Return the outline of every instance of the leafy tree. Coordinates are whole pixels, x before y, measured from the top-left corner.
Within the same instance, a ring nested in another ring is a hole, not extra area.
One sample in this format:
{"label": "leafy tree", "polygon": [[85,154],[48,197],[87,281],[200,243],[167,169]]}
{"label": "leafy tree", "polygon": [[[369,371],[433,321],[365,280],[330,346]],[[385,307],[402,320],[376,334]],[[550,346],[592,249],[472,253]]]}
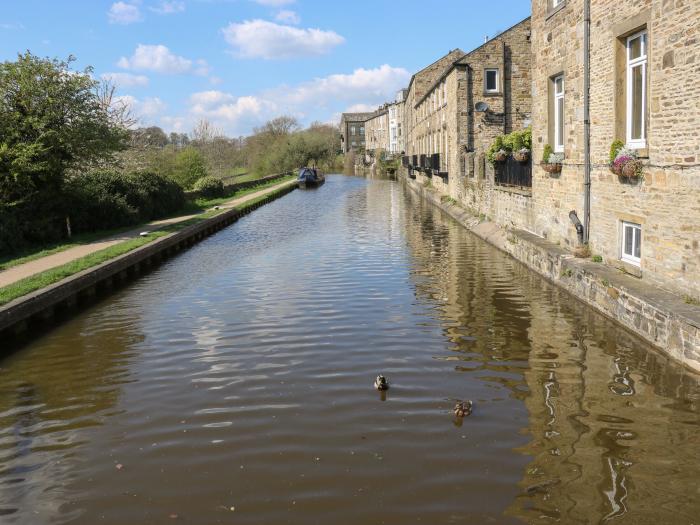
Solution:
{"label": "leafy tree", "polygon": [[99,83],[92,79],[90,68],[77,72],[70,69],[73,56],[64,61],[37,57],[28,52],[19,55],[16,61],[0,63],[0,204],[30,199],[44,193],[55,198],[60,191],[67,173],[110,163],[114,158],[114,154],[125,147],[127,131],[116,123],[97,91]]}
{"label": "leafy tree", "polygon": [[204,158],[200,152],[194,147],[188,146],[177,153],[174,162],[173,170],[170,176],[174,181],[184,189],[188,189],[192,187],[197,180],[207,176],[207,171]]}

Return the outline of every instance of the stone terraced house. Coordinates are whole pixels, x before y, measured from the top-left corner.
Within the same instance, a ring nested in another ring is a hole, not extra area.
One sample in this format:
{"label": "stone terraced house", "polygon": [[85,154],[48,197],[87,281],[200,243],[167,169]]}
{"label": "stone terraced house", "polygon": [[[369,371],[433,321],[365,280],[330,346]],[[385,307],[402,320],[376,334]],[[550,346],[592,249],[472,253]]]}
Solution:
{"label": "stone terraced house", "polygon": [[[561,172],[553,176],[534,164],[533,179],[534,217],[528,219],[530,231],[571,249],[580,243],[576,229],[568,217],[572,209],[589,228],[585,233],[593,253],[601,255],[605,262],[667,289],[700,299],[700,0],[590,0],[590,55],[585,54],[584,41],[586,30],[584,0],[532,0],[533,109],[533,159],[540,161],[545,143],[565,155]],[[643,165],[642,177],[629,178],[612,173],[609,167],[611,143],[617,139],[636,152]],[[584,101],[586,90],[586,72],[590,79],[590,186],[586,185],[586,134]],[[585,221],[585,193],[590,188],[590,221]]]}
{"label": "stone terraced house", "polygon": [[341,122],[340,126],[341,134],[341,147],[344,154],[354,150],[355,151],[364,150],[366,145],[365,136],[365,124],[366,120],[372,117],[373,113],[369,112],[363,113],[343,113],[341,117]]}
{"label": "stone terraced house", "polygon": [[388,103],[380,108],[368,118],[365,122],[366,151],[374,153],[379,150],[388,151],[390,147],[389,138],[389,118]]}
{"label": "stone terraced house", "polygon": [[496,136],[523,129],[531,123],[531,80],[530,19],[528,18],[486,42],[481,46],[449,63],[415,103],[416,120],[412,134],[417,140],[419,154],[425,154],[426,170],[419,159],[413,174],[423,183],[428,177],[435,188],[465,205],[476,215],[486,215],[501,223],[522,227],[528,219],[532,191],[529,187],[519,188],[499,184],[494,171],[486,162],[486,152]]}

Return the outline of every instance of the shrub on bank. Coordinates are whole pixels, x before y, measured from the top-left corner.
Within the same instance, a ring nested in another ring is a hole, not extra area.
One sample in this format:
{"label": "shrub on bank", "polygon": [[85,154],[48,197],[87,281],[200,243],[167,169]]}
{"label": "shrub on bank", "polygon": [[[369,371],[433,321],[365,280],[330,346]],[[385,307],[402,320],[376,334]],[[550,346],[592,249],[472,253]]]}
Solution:
{"label": "shrub on bank", "polygon": [[222,197],[224,194],[224,183],[219,179],[212,176],[207,176],[201,178],[194,183],[193,190],[198,191],[201,197],[212,198]]}
{"label": "shrub on bank", "polygon": [[76,177],[69,182],[66,189],[70,204],[70,214],[72,229],[76,232],[89,232],[125,226],[161,217],[176,212],[184,206],[185,199],[182,189],[174,182],[156,174],[148,172],[127,174],[106,171],[108,172],[93,172]]}

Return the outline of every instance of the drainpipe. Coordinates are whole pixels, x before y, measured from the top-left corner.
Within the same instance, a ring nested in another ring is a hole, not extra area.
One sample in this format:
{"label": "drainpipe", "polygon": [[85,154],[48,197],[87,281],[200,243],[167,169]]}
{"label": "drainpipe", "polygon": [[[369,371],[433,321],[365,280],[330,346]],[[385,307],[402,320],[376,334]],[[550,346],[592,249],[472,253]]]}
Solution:
{"label": "drainpipe", "polygon": [[584,88],[583,100],[584,104],[584,223],[583,240],[584,244],[588,244],[590,237],[590,215],[591,183],[590,130],[590,30],[591,19],[590,12],[590,0],[584,0]]}

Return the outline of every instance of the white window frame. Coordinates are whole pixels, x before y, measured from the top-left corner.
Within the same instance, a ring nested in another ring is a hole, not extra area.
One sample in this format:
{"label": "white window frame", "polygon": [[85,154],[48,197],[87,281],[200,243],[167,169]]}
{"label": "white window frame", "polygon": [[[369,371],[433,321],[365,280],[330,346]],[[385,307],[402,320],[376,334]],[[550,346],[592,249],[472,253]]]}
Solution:
{"label": "white window frame", "polygon": [[[647,69],[648,65],[647,42],[648,37],[646,29],[628,37],[626,41],[626,131],[626,137],[627,147],[634,149],[642,149],[646,147],[647,92]],[[632,90],[632,71],[638,67],[642,68],[642,106],[641,139],[632,139],[633,103]],[[640,57],[630,60],[631,42],[640,37]]]}
{"label": "white window frame", "polygon": [[446,81],[443,81],[442,85],[443,91],[443,105],[446,106],[447,104],[447,96]]}
{"label": "white window frame", "polygon": [[[500,89],[500,78],[499,69],[495,68],[486,68],[484,74],[484,91],[487,93],[499,93]],[[495,89],[488,89],[488,72],[495,72],[496,85]]]}
{"label": "white window frame", "polygon": [[557,7],[565,1],[563,0],[552,0],[552,8],[556,8]]}
{"label": "white window frame", "polygon": [[[558,142],[560,133],[559,134],[560,127],[562,131],[561,136],[564,137],[564,115],[563,115],[565,108],[565,79],[563,73],[552,78],[553,85],[554,115],[554,135],[553,139],[554,145],[553,151],[557,153],[564,153],[564,143],[559,144]],[[557,80],[561,79],[561,92],[557,92]],[[559,100],[563,100],[561,115],[559,109]]]}
{"label": "white window frame", "polygon": [[[637,266],[641,266],[641,248],[640,251],[640,257],[635,256],[635,247],[641,243],[642,233],[642,226],[639,224],[627,221],[621,221],[621,260]],[[633,235],[632,244],[632,253],[630,254],[625,252],[627,230],[631,226]],[[635,235],[635,231],[639,231],[638,235]]]}

